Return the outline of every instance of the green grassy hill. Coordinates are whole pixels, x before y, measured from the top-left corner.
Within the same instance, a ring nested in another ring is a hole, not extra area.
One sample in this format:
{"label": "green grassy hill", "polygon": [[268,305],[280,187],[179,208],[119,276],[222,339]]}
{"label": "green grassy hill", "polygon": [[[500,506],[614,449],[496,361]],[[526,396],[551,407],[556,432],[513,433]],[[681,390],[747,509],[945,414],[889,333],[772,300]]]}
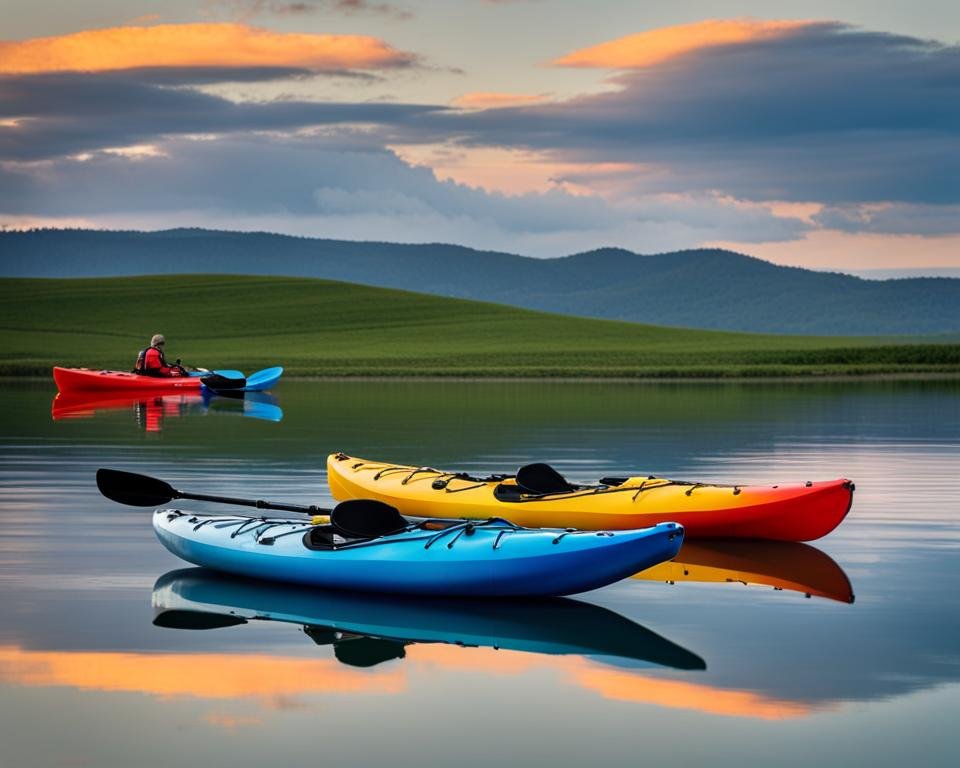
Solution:
{"label": "green grassy hill", "polygon": [[47,375],[53,364],[128,369],[153,332],[167,334],[168,355],[193,365],[254,369],[280,363],[292,375],[351,376],[541,376],[654,377],[756,376],[960,371],[960,344],[913,344],[873,337],[807,337],[697,331],[555,315],[490,304],[307,278],[184,275],[178,276],[94,279],[0,279],[0,373],[8,375]]}

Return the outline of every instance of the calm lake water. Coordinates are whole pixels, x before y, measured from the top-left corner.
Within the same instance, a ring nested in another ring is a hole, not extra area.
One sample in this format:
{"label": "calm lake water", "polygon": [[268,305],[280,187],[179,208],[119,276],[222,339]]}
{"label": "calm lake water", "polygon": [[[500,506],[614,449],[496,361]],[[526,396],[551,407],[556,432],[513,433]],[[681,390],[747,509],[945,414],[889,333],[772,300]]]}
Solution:
{"label": "calm lake water", "polygon": [[[54,403],[50,386],[5,384],[0,449],[0,762],[4,766],[514,765],[955,765],[960,679],[960,382],[684,385],[286,382],[257,402],[174,397],[146,402]],[[528,461],[549,461],[574,481],[647,472],[702,480],[766,483],[849,477],[858,484],[852,511],[840,529],[812,545],[688,544],[673,565],[570,600],[515,604],[363,598],[218,578],[176,560],[154,540],[148,511],[118,506],[98,495],[93,474],[101,465],[151,474],[186,490],[329,505],[324,457],[338,449],[356,456],[484,473],[511,470]],[[179,609],[203,610],[216,629],[183,629]],[[373,623],[386,627],[387,640],[330,630]]]}

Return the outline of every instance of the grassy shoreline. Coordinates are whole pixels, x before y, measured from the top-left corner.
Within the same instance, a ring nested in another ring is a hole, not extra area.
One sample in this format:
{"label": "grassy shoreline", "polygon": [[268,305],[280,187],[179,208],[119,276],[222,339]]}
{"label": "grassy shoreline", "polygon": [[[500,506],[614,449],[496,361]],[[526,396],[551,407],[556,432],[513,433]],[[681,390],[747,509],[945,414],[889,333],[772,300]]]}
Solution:
{"label": "grassy shoreline", "polygon": [[856,378],[893,375],[918,377],[960,374],[960,344],[898,338],[785,336],[692,330],[554,315],[498,305],[304,278],[183,275],[179,276],[94,279],[0,279],[0,376],[46,378],[54,364],[127,370],[152,332],[164,332],[168,339],[168,354],[189,364],[252,370],[280,364],[295,378],[352,379],[685,381]]}
{"label": "grassy shoreline", "polygon": [[[960,381],[960,371],[951,370],[939,372],[926,371],[855,374],[814,374],[798,376],[779,376],[769,375],[749,377],[726,376],[704,377],[597,377],[575,376],[553,377],[411,376],[367,375],[339,376],[305,375],[283,377],[283,382],[398,383],[460,383],[469,384],[480,383],[501,384],[508,383],[527,384],[564,383],[575,384],[625,384],[648,385],[681,384],[783,384],[868,382],[935,382]],[[30,384],[53,383],[52,375],[18,375],[0,374],[0,386],[7,384]]]}

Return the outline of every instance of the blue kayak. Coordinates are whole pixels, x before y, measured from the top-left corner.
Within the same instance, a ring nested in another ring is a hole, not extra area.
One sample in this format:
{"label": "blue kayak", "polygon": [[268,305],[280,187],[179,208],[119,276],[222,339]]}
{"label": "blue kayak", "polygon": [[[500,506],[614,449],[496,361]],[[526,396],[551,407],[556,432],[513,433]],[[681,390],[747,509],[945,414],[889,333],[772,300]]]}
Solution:
{"label": "blue kayak", "polygon": [[609,532],[522,528],[499,518],[483,521],[451,520],[410,520],[402,517],[389,533],[356,534],[358,526],[339,523],[352,508],[364,515],[364,500],[341,503],[333,512],[330,524],[315,525],[308,522],[262,516],[219,515],[160,508],[154,513],[153,524],[159,540],[175,555],[194,564],[245,576],[340,589],[426,595],[514,596],[519,597],[568,595],[598,588],[675,557],[683,541],[683,527],[674,523],[662,523],[646,529]]}
{"label": "blue kayak", "polygon": [[305,634],[319,645],[332,645],[336,658],[344,663],[362,666],[403,657],[405,646],[424,643],[500,649],[550,655],[601,656],[608,662],[632,667],[655,665],[694,670],[707,667],[702,658],[626,617],[600,606],[567,598],[540,598],[524,600],[466,600],[440,597],[406,597],[310,588],[235,577],[201,567],[173,571],[158,578],[151,597],[157,626],[185,630],[212,629],[261,622],[282,622],[302,627]]}

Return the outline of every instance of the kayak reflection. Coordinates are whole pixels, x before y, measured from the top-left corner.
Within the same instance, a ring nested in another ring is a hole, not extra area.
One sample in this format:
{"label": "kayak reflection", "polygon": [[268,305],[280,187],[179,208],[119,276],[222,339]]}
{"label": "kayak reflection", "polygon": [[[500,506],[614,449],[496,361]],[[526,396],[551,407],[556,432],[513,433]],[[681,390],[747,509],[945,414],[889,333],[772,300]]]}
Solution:
{"label": "kayak reflection", "polygon": [[843,569],[827,554],[810,545],[793,542],[737,540],[685,540],[675,560],[660,564],[635,575],[634,579],[669,582],[709,582],[772,586],[775,590],[788,590],[848,603],[855,602],[852,585]]}
{"label": "kayak reflection", "polygon": [[209,413],[224,413],[277,422],[282,421],[283,413],[275,396],[264,392],[214,393],[208,390],[204,391],[160,394],[142,393],[99,392],[58,393],[53,400],[51,410],[53,420],[76,419],[90,419],[106,411],[132,410],[137,424],[147,432],[161,432],[165,419],[191,415],[205,415]]}
{"label": "kayak reflection", "polygon": [[436,598],[408,598],[302,588],[239,578],[200,568],[174,570],[159,578],[154,587],[152,600],[158,626],[181,629],[209,629],[243,624],[253,620],[286,622],[301,625],[305,634],[319,645],[332,645],[336,659],[347,665],[365,667],[405,657],[408,644],[431,643],[522,651],[539,654],[597,656],[628,661],[632,667],[638,662],[687,670],[706,669],[704,659],[617,613],[592,604],[566,598],[512,600],[463,600]]}

